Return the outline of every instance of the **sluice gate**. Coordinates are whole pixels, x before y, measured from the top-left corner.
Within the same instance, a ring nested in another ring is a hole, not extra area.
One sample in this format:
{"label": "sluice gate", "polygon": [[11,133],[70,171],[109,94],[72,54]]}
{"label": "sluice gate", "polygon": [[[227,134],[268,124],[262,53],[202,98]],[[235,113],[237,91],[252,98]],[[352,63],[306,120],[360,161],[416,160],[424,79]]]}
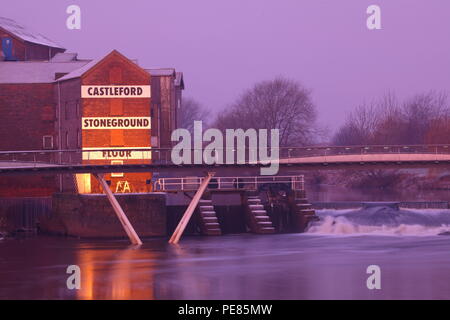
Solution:
{"label": "sluice gate", "polygon": [[[303,176],[266,176],[244,177],[212,177],[195,207],[194,217],[187,228],[187,234],[199,234],[207,236],[215,236],[225,234],[247,232],[258,234],[289,233],[304,232],[309,223],[317,219],[315,212],[305,195]],[[155,182],[154,190],[171,194],[185,194],[191,201],[189,207],[193,206],[191,193],[198,192],[199,187],[204,183],[204,177],[187,177],[183,178],[160,178]],[[232,205],[226,199],[224,203],[216,199],[233,197],[239,202]],[[176,221],[172,221],[172,226],[185,218],[177,214]],[[230,207],[234,214],[229,214]],[[171,229],[169,233],[175,231]]]}

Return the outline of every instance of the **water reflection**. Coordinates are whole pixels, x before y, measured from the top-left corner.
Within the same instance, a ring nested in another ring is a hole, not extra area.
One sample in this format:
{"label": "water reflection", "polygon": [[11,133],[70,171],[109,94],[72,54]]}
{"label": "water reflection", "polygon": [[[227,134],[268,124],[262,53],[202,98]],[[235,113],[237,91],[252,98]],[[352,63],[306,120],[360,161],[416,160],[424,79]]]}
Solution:
{"label": "water reflection", "polygon": [[153,276],[155,272],[153,262],[158,258],[158,254],[149,250],[142,249],[138,246],[130,246],[123,249],[114,249],[108,248],[96,249],[89,245],[84,244],[79,246],[76,251],[77,252],[76,263],[80,266],[82,273],[81,289],[77,291],[77,298],[90,300],[95,299],[154,299],[154,281]]}
{"label": "water reflection", "polygon": [[[60,238],[41,237],[25,240],[11,240],[0,242],[0,299],[337,299],[364,299],[411,298],[415,299],[450,298],[450,254],[449,237],[436,236],[426,237],[344,236],[320,236],[307,234],[273,235],[254,236],[249,234],[203,238],[184,238],[179,246],[168,245],[165,239],[146,239],[142,248],[127,247],[127,241],[104,241],[100,242]],[[365,285],[367,277],[366,267],[376,263],[382,267],[382,290],[377,292],[369,291]],[[68,290],[66,284],[67,277],[66,270],[70,264],[78,264],[81,269],[81,290]]]}

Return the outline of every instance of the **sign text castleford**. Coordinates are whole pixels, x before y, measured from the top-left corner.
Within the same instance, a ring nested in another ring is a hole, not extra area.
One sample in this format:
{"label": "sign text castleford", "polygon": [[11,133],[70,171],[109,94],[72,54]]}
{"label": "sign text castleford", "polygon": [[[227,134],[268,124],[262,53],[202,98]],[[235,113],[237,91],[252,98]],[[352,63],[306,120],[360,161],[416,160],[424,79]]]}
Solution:
{"label": "sign text castleford", "polygon": [[149,85],[134,86],[132,85],[83,85],[81,88],[81,94],[82,98],[151,98],[151,90]]}

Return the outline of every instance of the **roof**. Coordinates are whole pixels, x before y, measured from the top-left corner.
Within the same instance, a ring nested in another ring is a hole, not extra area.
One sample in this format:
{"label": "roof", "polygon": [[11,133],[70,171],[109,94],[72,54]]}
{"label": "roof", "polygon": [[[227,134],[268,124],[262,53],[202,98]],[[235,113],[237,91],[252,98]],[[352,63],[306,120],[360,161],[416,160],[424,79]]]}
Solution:
{"label": "roof", "polygon": [[183,88],[184,90],[184,84],[183,73],[181,72],[176,72],[175,85],[176,86],[180,86],[182,90]]}
{"label": "roof", "polygon": [[14,84],[23,83],[51,83],[55,81],[55,73],[69,73],[86,65],[88,61],[55,62],[39,62],[29,61],[7,62],[0,61],[0,83]]}
{"label": "roof", "polygon": [[65,62],[76,61],[77,59],[77,53],[58,53],[52,58],[51,58],[50,62]]}
{"label": "roof", "polygon": [[[0,83],[8,84],[31,83],[52,83],[56,81],[62,81],[81,77],[92,68],[109,55],[113,53],[121,54],[114,50],[94,60],[77,60],[77,53],[58,53],[49,61],[16,61],[14,62],[0,61]],[[175,76],[174,82],[176,86],[180,86],[184,90],[183,72],[177,72],[172,68],[165,68],[163,69],[141,69],[153,76]],[[66,74],[55,81],[55,73]],[[137,60],[129,60],[137,65]]]}
{"label": "roof", "polygon": [[7,31],[18,38],[28,42],[46,46],[55,48],[66,49],[61,46],[46,37],[27,28],[19,24],[13,20],[8,18],[0,17],[0,28],[1,28]]}
{"label": "roof", "polygon": [[80,68],[75,70],[64,76],[58,79],[58,81],[62,81],[76,78],[80,77],[104,59],[111,54],[115,53],[118,54],[128,60],[132,62],[138,66],[137,61],[138,60],[131,60],[127,58],[114,49],[113,51],[109,52],[98,58],[90,61],[84,65]]}
{"label": "roof", "polygon": [[175,69],[171,68],[163,68],[159,69],[144,69],[148,72],[149,72],[151,76],[175,76]]}
{"label": "roof", "polygon": [[77,78],[82,76],[82,75],[93,67],[109,54],[109,53],[99,58],[92,60],[81,67],[77,69],[72,71],[66,75],[57,80],[59,81],[62,81]]}

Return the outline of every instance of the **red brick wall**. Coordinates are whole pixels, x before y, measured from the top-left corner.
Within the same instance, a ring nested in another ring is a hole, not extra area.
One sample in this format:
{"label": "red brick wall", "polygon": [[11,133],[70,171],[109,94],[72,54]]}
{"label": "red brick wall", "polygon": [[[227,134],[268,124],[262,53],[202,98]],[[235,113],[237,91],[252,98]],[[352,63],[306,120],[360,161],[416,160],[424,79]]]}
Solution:
{"label": "red brick wall", "polygon": [[[43,148],[43,135],[52,135],[54,142],[54,149],[58,149],[59,143],[58,130],[61,125],[61,149],[79,149],[78,130],[81,134],[81,117],[142,116],[151,116],[151,98],[125,99],[81,99],[81,85],[149,85],[151,81],[149,74],[119,54],[113,53],[92,69],[82,78],[65,81],[59,84],[0,84],[0,108],[3,122],[0,128],[0,151],[17,150],[34,150]],[[81,141],[83,147],[114,147],[121,143],[125,147],[151,147],[151,130],[84,130]],[[3,179],[0,185],[0,196],[11,195],[16,188],[16,194],[23,194],[29,196],[48,196],[59,186],[59,176],[37,177],[20,176]],[[164,111],[163,140],[166,146],[173,126],[173,114],[170,109],[175,107],[173,81],[163,81],[163,88],[157,88],[162,98],[157,99]],[[151,192],[151,185],[146,182],[151,179],[151,173],[126,173],[123,178],[112,178],[109,174],[105,177],[111,181],[111,187],[114,191],[119,181],[129,181],[132,192]],[[71,175],[64,175],[62,184],[73,188],[73,179]],[[100,192],[99,186],[93,178],[92,183],[94,192]],[[142,163],[144,160],[124,160],[125,163]],[[97,163],[111,163],[107,160],[97,160]],[[71,158],[75,162],[81,162],[81,159]],[[66,131],[68,135],[68,145],[65,138]]]}
{"label": "red brick wall", "polygon": [[[117,53],[113,52],[97,65],[85,74],[81,80],[81,85],[150,85],[150,75],[132,62]],[[147,117],[151,116],[151,98],[103,98],[98,99],[82,99],[82,117],[116,117],[120,116]],[[151,135],[151,130],[126,130],[110,129],[108,130],[83,130],[82,139],[83,148],[136,147],[150,147]],[[151,185],[146,183],[151,177],[151,173],[125,173],[124,177],[118,178],[106,174],[105,178],[111,181],[111,189],[115,192],[118,181],[126,181],[130,184],[131,192],[147,192],[151,191]],[[100,188],[96,180],[92,179],[92,190],[95,194],[101,192]],[[149,163],[151,160],[122,160],[126,163]],[[90,160],[89,163],[110,163],[112,160]]]}
{"label": "red brick wall", "polygon": [[53,84],[0,84],[0,99],[1,117],[2,123],[0,127],[0,150],[39,150],[43,149],[43,144],[42,140],[44,135],[51,135],[55,136],[55,106],[53,92]]}
{"label": "red brick wall", "polygon": [[46,46],[23,41],[19,39],[2,29],[0,29],[0,51],[2,51],[2,43],[1,38],[7,37],[12,39],[13,43],[13,57],[19,61],[40,60],[48,60],[60,52],[65,52],[65,49],[53,48]]}
{"label": "red brick wall", "polygon": [[180,108],[182,108],[182,91],[183,89],[179,86],[178,85],[175,89],[175,107],[174,105],[175,111],[175,122],[176,128],[179,128],[180,124],[180,116],[179,112],[181,111]]}
{"label": "red brick wall", "polygon": [[[159,140],[159,134],[160,130],[159,127],[159,123],[161,104],[161,99],[160,94],[161,96],[160,85],[160,77],[158,76],[152,76],[151,81],[151,91],[152,99],[151,97],[152,103],[151,109],[152,117],[152,126],[151,124],[152,130],[152,135],[158,138]],[[154,147],[160,147],[159,145],[155,145]],[[157,156],[156,154],[155,157]]]}
{"label": "red brick wall", "polygon": [[49,60],[59,52],[65,52],[65,50],[63,49],[53,48],[36,44],[25,42],[26,50],[25,60]]}
{"label": "red brick wall", "polygon": [[3,176],[0,180],[0,198],[5,197],[47,197],[58,191],[57,184],[57,176],[53,175],[34,175],[30,176],[24,175],[20,175],[18,176]]}
{"label": "red brick wall", "polygon": [[[80,90],[81,80],[77,78],[54,84],[54,94],[56,105],[56,115],[59,121],[55,121],[55,133],[56,131],[55,143],[56,149],[60,144],[62,150],[75,150],[81,148],[81,140],[78,136],[81,132],[81,88]],[[76,190],[74,176],[71,174],[66,174],[62,175],[58,175],[58,180],[61,185],[61,190],[65,192],[73,192]],[[71,153],[66,153],[61,155],[61,160],[64,162],[81,163],[81,154]],[[58,135],[59,131],[61,131],[61,136]]]}
{"label": "red brick wall", "polygon": [[[81,145],[78,140],[77,132],[81,130],[81,111],[82,107],[81,92],[81,79],[77,78],[54,84],[54,93],[57,105],[56,110],[56,115],[60,114],[60,123],[55,122],[55,131],[58,132],[58,126],[61,126],[61,149],[68,150],[80,149]],[[68,145],[66,142],[66,132],[68,135]],[[60,140],[58,136],[57,141],[58,146]]]}
{"label": "red brick wall", "polygon": [[153,135],[159,136],[160,148],[171,148],[173,144],[171,141],[171,137],[172,131],[178,127],[177,122],[177,98],[179,95],[177,94],[174,82],[174,76],[156,76],[152,78],[152,106],[153,112],[152,125]]}
{"label": "red brick wall", "polygon": [[2,43],[1,39],[5,37],[11,38],[13,42],[13,51],[12,53],[14,58],[21,61],[25,60],[25,55],[26,47],[23,41],[20,40],[8,33],[4,30],[0,28],[0,51],[4,50],[3,49],[2,47]]}
{"label": "red brick wall", "polygon": [[[0,127],[0,151],[28,150],[43,149],[43,144],[42,140],[44,135],[51,135],[55,137],[54,125],[55,121],[55,108],[52,84],[0,84],[0,105],[2,124]],[[50,196],[56,189],[56,177],[51,175],[49,176],[9,176],[0,178],[0,197],[15,197],[24,196],[29,197]],[[24,156],[16,156],[16,160],[33,160],[32,158]],[[39,160],[46,161],[50,160],[50,157],[42,156]],[[5,156],[0,160],[11,160]]]}

